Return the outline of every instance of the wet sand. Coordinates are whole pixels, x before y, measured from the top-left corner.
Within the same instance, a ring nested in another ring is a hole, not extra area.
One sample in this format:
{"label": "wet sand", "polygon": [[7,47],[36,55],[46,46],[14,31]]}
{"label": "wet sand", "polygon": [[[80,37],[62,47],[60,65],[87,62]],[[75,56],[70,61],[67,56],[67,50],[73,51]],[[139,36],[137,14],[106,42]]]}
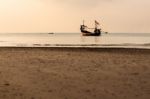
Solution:
{"label": "wet sand", "polygon": [[107,49],[105,48],[101,49],[79,48],[0,48],[0,99],[150,99],[150,50],[134,49],[111,49],[113,48]]}

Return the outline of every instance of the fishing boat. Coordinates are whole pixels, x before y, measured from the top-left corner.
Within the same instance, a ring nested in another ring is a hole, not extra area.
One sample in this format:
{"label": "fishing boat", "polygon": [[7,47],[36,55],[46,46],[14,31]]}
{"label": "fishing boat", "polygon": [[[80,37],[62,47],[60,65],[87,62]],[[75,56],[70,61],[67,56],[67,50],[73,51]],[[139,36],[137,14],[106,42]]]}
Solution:
{"label": "fishing boat", "polygon": [[[83,20],[83,25],[80,26],[80,29],[83,36],[100,36],[101,34],[101,29],[97,27],[100,25],[95,19],[95,28],[89,28],[85,25],[84,26],[84,22]],[[93,32],[89,31],[91,29],[93,30]]]}

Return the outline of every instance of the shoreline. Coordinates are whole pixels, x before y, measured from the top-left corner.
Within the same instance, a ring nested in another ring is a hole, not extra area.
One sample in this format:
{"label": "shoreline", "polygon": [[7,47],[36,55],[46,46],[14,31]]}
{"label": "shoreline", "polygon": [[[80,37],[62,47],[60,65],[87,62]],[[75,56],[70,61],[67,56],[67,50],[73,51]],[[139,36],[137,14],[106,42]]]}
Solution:
{"label": "shoreline", "polygon": [[48,98],[55,99],[101,99],[99,98],[106,99],[148,99],[150,96],[150,91],[149,86],[150,78],[149,74],[150,74],[150,49],[116,48],[70,48],[62,47],[64,48],[34,47],[0,47],[0,99],[50,99]]}
{"label": "shoreline", "polygon": [[39,49],[37,48],[42,49],[98,49],[96,50],[100,49],[98,50],[105,49],[111,49],[109,50],[116,49],[127,49],[131,50],[129,49],[140,50],[150,50],[150,48],[135,47],[122,47],[116,46],[118,47],[108,46],[94,47],[88,46],[90,47],[86,46],[76,46],[78,47],[70,46],[50,46],[52,47],[46,46],[0,46],[0,49],[3,48],[1,49],[6,48],[21,48],[19,49],[23,48],[21,49],[26,48],[24,49],[28,48],[26,49],[31,48],[35,49],[33,48],[37,49],[35,48]]}
{"label": "shoreline", "polygon": [[26,44],[22,44],[12,45],[13,46],[9,45],[5,46],[1,45],[0,48],[6,48],[4,47],[9,48],[14,48],[12,47],[16,48],[18,47],[19,48],[92,48],[99,49],[103,48],[101,49],[106,48],[106,49],[108,48],[113,49],[117,48],[115,49],[122,49],[120,48],[127,49],[150,49],[149,43],[145,43],[147,44],[99,44],[101,45],[95,44],[30,44],[32,45],[28,44],[30,45]]}

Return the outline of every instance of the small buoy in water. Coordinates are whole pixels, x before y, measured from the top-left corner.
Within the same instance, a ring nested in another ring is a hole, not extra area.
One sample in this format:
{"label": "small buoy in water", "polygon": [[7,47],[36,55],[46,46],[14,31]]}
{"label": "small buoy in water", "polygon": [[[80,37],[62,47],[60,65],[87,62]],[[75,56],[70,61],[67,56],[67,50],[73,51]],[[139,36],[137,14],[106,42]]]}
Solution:
{"label": "small buoy in water", "polygon": [[53,33],[47,33],[50,34],[55,34]]}

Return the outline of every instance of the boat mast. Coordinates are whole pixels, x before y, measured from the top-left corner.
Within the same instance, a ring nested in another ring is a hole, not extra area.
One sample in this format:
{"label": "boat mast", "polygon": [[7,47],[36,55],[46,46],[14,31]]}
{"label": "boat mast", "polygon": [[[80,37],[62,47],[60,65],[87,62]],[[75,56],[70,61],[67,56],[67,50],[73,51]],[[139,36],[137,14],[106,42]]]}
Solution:
{"label": "boat mast", "polygon": [[84,19],[83,21],[83,26],[84,24]]}
{"label": "boat mast", "polygon": [[99,24],[100,23],[95,20],[95,29],[97,29]]}

